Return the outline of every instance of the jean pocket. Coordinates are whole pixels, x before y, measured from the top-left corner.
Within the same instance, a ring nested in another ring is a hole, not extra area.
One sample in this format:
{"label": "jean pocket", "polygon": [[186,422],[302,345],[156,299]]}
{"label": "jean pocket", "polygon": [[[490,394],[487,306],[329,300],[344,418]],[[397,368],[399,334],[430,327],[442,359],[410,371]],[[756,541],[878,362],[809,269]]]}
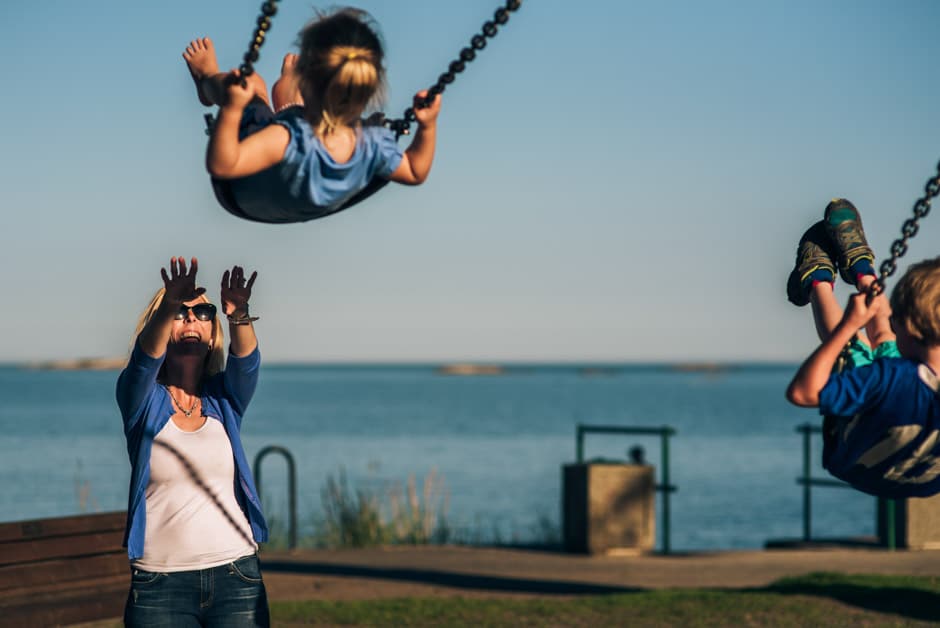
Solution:
{"label": "jean pocket", "polygon": [[252,555],[241,558],[229,564],[230,572],[236,575],[247,583],[257,584],[262,582],[260,563],[256,555]]}
{"label": "jean pocket", "polygon": [[156,581],[164,574],[157,572],[152,572],[137,568],[131,568],[132,575],[131,580],[133,585],[145,585],[150,584]]}

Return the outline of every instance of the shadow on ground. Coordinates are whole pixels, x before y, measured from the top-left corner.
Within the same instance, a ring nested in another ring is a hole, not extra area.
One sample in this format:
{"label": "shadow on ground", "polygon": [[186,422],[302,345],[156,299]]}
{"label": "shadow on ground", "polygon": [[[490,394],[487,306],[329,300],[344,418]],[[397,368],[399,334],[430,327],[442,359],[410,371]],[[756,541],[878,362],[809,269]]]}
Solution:
{"label": "shadow on ground", "polygon": [[900,616],[914,620],[933,622],[940,622],[940,584],[933,580],[935,588],[924,588],[924,578],[915,578],[918,582],[909,586],[898,586],[897,582],[887,582],[877,576],[852,576],[841,574],[817,573],[794,579],[784,579],[765,588],[751,590],[755,592],[767,592],[789,595],[804,595],[828,598],[853,606],[872,611]]}
{"label": "shadow on ground", "polygon": [[394,580],[471,590],[491,591],[548,595],[600,595],[637,592],[643,589],[553,580],[530,579],[475,575],[443,571],[419,569],[370,567],[311,562],[297,563],[285,561],[265,560],[262,565],[265,572],[275,572],[311,575]]}
{"label": "shadow on ground", "polygon": [[[881,575],[850,575],[838,573],[813,573],[807,575],[785,578],[765,587],[721,590],[746,594],[768,594],[824,598],[864,610],[916,621],[940,623],[940,578],[925,576]],[[548,573],[546,578],[511,577],[462,573],[453,571],[399,567],[383,567],[317,562],[298,562],[273,559],[263,561],[264,571],[327,577],[337,577],[406,582],[470,591],[513,593],[548,596],[593,596],[650,592],[646,588],[554,579]]]}

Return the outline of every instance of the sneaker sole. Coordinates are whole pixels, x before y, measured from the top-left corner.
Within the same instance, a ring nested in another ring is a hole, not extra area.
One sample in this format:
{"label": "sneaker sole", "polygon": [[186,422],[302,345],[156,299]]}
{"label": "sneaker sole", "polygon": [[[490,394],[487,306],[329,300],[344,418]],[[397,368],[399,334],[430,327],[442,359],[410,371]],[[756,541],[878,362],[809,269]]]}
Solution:
{"label": "sneaker sole", "polygon": [[[809,303],[809,291],[804,288],[805,279],[816,271],[821,269],[830,271],[834,278],[836,270],[827,231],[825,225],[820,221],[811,226],[802,236],[798,246],[795,264],[787,282],[787,296],[789,301],[795,305],[802,307]],[[807,247],[815,247],[816,251],[806,251]]]}
{"label": "sneaker sole", "polygon": [[[838,252],[838,261],[839,273],[844,281],[854,286],[857,278],[850,273],[850,268],[859,261],[867,259],[874,265],[874,254],[867,242],[861,218],[857,210],[851,202],[845,199],[833,199],[826,208],[824,215],[824,220],[829,237]],[[847,238],[843,238],[839,227],[847,223],[854,223],[853,227],[842,230],[855,232]],[[843,250],[842,239],[851,239],[852,246]]]}

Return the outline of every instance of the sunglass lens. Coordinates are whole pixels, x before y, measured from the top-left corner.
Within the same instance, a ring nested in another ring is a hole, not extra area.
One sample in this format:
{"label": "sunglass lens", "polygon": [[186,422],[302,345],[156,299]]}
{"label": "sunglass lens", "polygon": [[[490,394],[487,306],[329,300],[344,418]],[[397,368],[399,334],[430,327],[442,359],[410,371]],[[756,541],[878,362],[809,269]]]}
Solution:
{"label": "sunglass lens", "polygon": [[216,312],[216,307],[210,303],[200,303],[192,306],[181,305],[179,312],[175,315],[176,320],[184,320],[188,315],[189,310],[191,309],[196,319],[200,321],[209,321],[215,318]]}
{"label": "sunglass lens", "polygon": [[211,321],[215,316],[216,308],[213,304],[207,303],[201,303],[193,306],[193,312],[197,319],[201,321]]}

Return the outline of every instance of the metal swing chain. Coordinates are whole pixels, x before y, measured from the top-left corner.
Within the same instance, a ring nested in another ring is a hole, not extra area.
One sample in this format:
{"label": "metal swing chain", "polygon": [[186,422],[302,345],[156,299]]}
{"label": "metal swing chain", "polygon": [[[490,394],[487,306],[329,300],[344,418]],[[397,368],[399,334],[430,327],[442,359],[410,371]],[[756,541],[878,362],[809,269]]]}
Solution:
{"label": "metal swing chain", "polygon": [[897,270],[897,260],[907,253],[908,247],[908,240],[916,235],[919,229],[919,221],[930,213],[931,199],[940,194],[940,163],[937,165],[938,174],[928,180],[925,186],[925,195],[917,200],[913,207],[913,217],[906,220],[903,224],[901,229],[902,237],[894,241],[890,248],[891,255],[889,259],[884,260],[879,267],[880,275],[872,285],[869,291],[870,296],[877,295],[884,290],[886,280]]}
{"label": "metal swing chain", "polygon": [[[494,38],[498,31],[498,25],[505,25],[509,19],[509,13],[517,11],[522,4],[522,0],[506,0],[505,6],[496,10],[493,19],[485,22],[482,27],[482,32],[473,36],[468,47],[464,47],[460,52],[458,58],[450,63],[447,71],[440,75],[436,83],[428,89],[428,95],[423,102],[418,103],[417,108],[425,108],[429,106],[437,95],[445,91],[446,86],[454,82],[456,75],[464,71],[466,64],[474,60],[477,52],[483,50],[487,43],[487,38]],[[410,125],[416,120],[415,107],[410,107],[404,111],[403,118],[399,119],[384,120],[383,125],[395,132],[396,138],[410,133]]]}
{"label": "metal swing chain", "polygon": [[[254,73],[254,63],[259,59],[261,47],[265,40],[267,31],[271,28],[271,19],[277,12],[277,0],[266,0],[261,7],[261,14],[258,18],[256,27],[248,50],[243,57],[243,61],[239,68],[239,76],[230,75],[226,79],[226,84],[239,83],[242,87],[246,87],[246,78]],[[215,118],[213,114],[207,112],[204,116],[206,126],[205,135],[211,135],[215,122]]]}
{"label": "metal swing chain", "polygon": [[246,78],[254,73],[254,63],[258,61],[260,54],[260,49],[265,40],[266,34],[271,26],[271,19],[277,12],[277,4],[278,0],[266,0],[261,7],[261,14],[257,20],[257,26],[253,34],[248,50],[243,57],[243,61],[239,68],[241,78],[240,81],[244,87]]}
{"label": "metal swing chain", "polygon": [[[523,0],[506,0],[505,6],[497,9],[492,20],[486,21],[482,27],[482,32],[473,36],[468,47],[463,48],[459,53],[459,57],[450,63],[447,71],[440,75],[437,82],[428,89],[428,95],[423,102],[418,103],[418,108],[427,108],[437,95],[443,93],[448,85],[454,82],[457,74],[463,72],[467,64],[475,59],[477,51],[484,49],[487,43],[487,38],[494,38],[498,31],[498,25],[505,25],[509,19],[509,13],[517,11],[521,6]],[[261,7],[261,14],[257,20],[257,25],[248,49],[243,58],[243,63],[239,66],[240,78],[230,80],[238,80],[244,87],[246,78],[254,73],[254,63],[259,59],[260,49],[271,26],[271,19],[277,12],[277,0],[266,0]],[[403,119],[384,120],[383,125],[395,132],[397,137],[409,134],[411,123],[416,120],[415,107],[410,107],[404,111]],[[210,119],[207,113],[207,124],[211,124]]]}

